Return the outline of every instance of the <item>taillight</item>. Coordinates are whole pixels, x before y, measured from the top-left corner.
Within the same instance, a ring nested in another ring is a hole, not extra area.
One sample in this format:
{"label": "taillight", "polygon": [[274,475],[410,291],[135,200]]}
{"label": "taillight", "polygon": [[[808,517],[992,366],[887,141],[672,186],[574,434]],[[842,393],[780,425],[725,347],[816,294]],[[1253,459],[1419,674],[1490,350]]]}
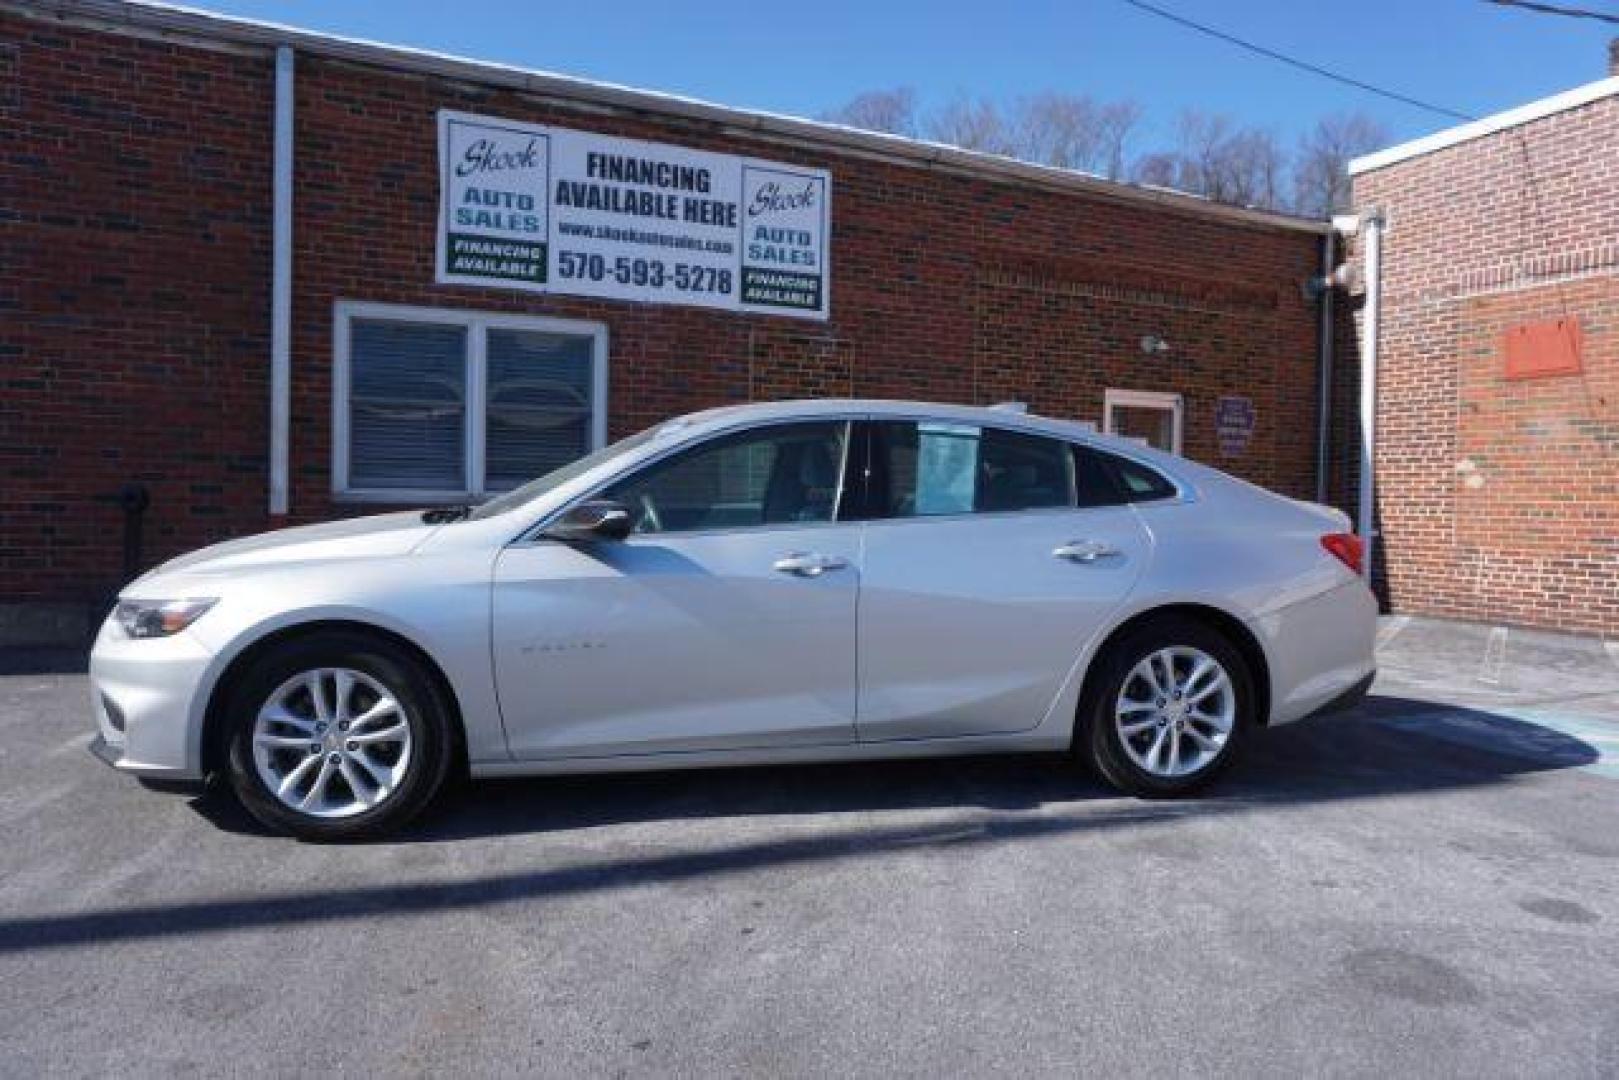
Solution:
{"label": "taillight", "polygon": [[1324,534],[1319,540],[1325,550],[1338,559],[1354,573],[1360,576],[1363,568],[1364,545],[1360,537],[1354,533],[1345,533]]}

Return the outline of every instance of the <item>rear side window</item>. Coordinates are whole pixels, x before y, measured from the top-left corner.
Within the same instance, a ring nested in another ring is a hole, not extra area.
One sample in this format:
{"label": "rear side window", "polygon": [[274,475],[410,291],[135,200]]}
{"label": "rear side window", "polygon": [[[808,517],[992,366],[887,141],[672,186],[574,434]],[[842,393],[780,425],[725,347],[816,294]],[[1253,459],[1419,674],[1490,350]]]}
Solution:
{"label": "rear side window", "polygon": [[1063,442],[1023,433],[948,422],[883,422],[872,426],[870,513],[875,517],[898,518],[1072,507],[1074,503],[1074,459]]}
{"label": "rear side window", "polygon": [[1160,474],[1146,466],[1123,458],[1113,458],[1121,491],[1128,502],[1140,502],[1174,497],[1178,491],[1173,484]]}
{"label": "rear side window", "polygon": [[1139,463],[1088,446],[1074,445],[1073,450],[1079,507],[1093,507],[1170,498],[1178,494],[1175,485],[1153,469]]}

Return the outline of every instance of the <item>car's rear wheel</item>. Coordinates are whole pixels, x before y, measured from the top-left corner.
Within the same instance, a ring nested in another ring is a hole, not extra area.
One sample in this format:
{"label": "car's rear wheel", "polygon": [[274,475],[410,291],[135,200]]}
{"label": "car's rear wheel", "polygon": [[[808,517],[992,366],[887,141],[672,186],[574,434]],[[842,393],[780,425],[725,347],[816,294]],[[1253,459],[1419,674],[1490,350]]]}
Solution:
{"label": "car's rear wheel", "polygon": [[383,639],[342,631],[318,632],[268,653],[252,665],[229,696],[228,771],[231,786],[246,809],[270,827],[309,839],[355,839],[380,835],[399,826],[423,809],[443,784],[453,753],[450,716],[435,685],[407,651]]}
{"label": "car's rear wheel", "polygon": [[1255,699],[1250,672],[1240,652],[1224,636],[1204,623],[1181,617],[1165,617],[1137,627],[1107,648],[1081,705],[1081,737],[1075,742],[1102,778],[1126,793],[1147,796],[1186,795],[1206,785],[1237,759],[1254,725]]}

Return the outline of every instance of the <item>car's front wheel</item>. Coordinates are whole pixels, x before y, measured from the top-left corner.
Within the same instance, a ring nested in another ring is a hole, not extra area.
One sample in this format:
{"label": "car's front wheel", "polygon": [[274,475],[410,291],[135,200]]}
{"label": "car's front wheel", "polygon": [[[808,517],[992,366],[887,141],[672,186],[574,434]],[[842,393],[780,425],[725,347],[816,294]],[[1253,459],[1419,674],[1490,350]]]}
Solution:
{"label": "car's front wheel", "polygon": [[1206,785],[1237,758],[1254,724],[1255,702],[1251,675],[1241,654],[1223,635],[1199,621],[1176,617],[1156,620],[1135,629],[1110,646],[1099,659],[1098,677],[1091,681],[1082,707],[1080,748],[1103,779],[1126,793],[1150,796],[1185,795]]}
{"label": "car's front wheel", "polygon": [[229,702],[228,776],[232,787],[247,811],[272,828],[310,839],[332,840],[371,837],[398,827],[425,807],[444,782],[453,753],[450,719],[439,692],[412,655],[386,640],[342,631],[321,631],[270,652],[252,665],[234,689]]}

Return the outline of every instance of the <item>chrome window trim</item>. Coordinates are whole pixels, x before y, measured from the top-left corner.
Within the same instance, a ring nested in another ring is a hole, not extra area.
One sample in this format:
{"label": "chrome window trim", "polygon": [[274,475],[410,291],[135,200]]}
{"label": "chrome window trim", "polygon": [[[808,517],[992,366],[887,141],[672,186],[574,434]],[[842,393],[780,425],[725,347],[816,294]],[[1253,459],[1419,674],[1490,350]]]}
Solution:
{"label": "chrome window trim", "polygon": [[1092,507],[1042,507],[1017,510],[984,511],[916,516],[866,519],[862,521],[849,523],[879,527],[1012,519],[1026,520],[1031,518],[1111,512],[1130,512],[1133,504],[1120,503],[1111,505]]}
{"label": "chrome window trim", "polygon": [[[949,422],[1044,438],[1127,460],[1163,478],[1176,491],[1176,495],[1099,507],[1048,507],[1001,511],[982,511],[903,518],[837,518],[829,522],[796,523],[792,528],[801,529],[918,522],[939,522],[1047,514],[1070,513],[1196,503],[1195,490],[1172,473],[1133,454],[1068,433],[1054,431],[1032,424],[996,423],[962,420],[927,412],[910,410],[890,412],[838,412],[805,414],[721,427],[699,437],[671,445],[581,493],[518,533],[508,546],[562,543],[539,535],[548,525],[575,506],[598,496],[603,490],[673,455],[740,432],[786,425],[821,422],[847,424],[837,501],[838,512],[843,510],[848,474],[849,456],[854,444],[855,424],[891,422]],[[625,543],[651,536],[703,536],[782,531],[783,525],[759,525],[684,531],[677,533],[632,535]],[[673,418],[659,426],[677,423]]]}
{"label": "chrome window trim", "polygon": [[[778,427],[810,423],[843,424],[845,428],[839,472],[839,487],[834,501],[835,515],[843,509],[843,499],[849,454],[854,441],[855,425],[866,417],[857,413],[830,413],[777,418],[753,423],[740,423],[716,429],[704,435],[666,447],[659,452],[608,478],[568,501],[520,533],[509,546],[562,543],[540,535],[551,523],[574,507],[598,496],[606,489],[660,463],[677,454],[700,448],[720,439],[738,434]],[[777,523],[648,534],[633,534],[621,542],[628,543],[638,539],[736,534],[849,526],[862,523],[838,517],[826,522]]]}

